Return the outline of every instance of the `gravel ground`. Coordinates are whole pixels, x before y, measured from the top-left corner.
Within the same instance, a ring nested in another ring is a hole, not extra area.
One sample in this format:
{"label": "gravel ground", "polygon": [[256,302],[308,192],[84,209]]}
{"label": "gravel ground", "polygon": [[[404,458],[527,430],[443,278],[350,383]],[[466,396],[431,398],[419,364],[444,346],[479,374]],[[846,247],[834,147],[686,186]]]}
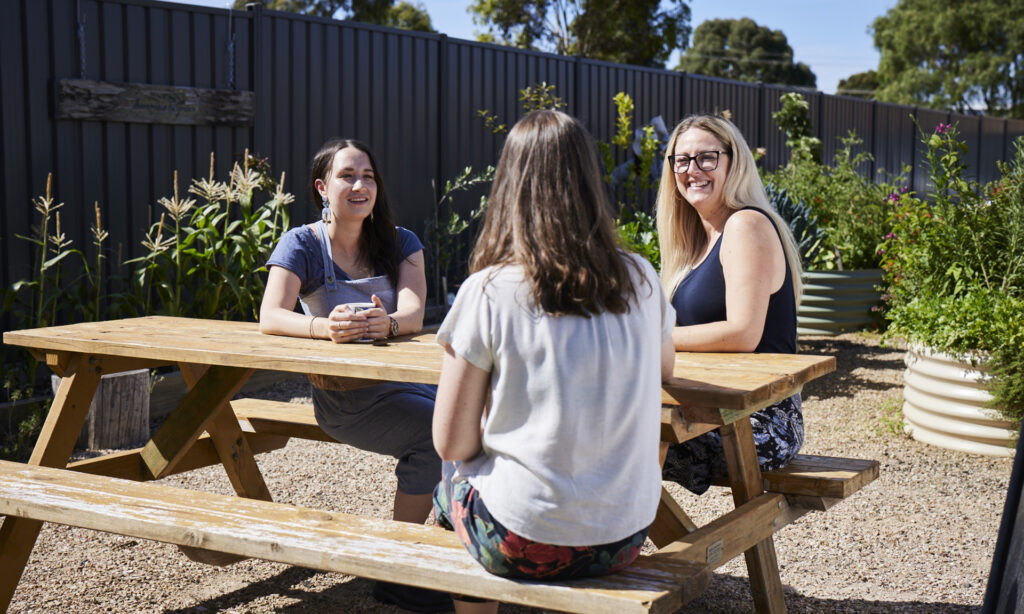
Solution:
{"label": "gravel ground", "polygon": [[[1011,459],[994,459],[930,447],[903,436],[896,425],[903,366],[902,352],[881,346],[871,335],[850,334],[801,339],[802,352],[835,355],[839,369],[805,387],[806,453],[879,459],[881,478],[827,512],[810,514],[776,534],[775,541],[788,610],[795,613],[869,612],[958,613],[980,610],[1012,464]],[[10,612],[331,612],[387,613],[403,611],[372,601],[369,580],[251,560],[220,568],[192,563],[171,546],[49,524],[45,526],[12,602]],[[392,460],[337,444],[292,440],[286,448],[258,457],[276,501],[384,518],[388,517],[395,486]],[[736,613],[753,611],[742,556],[716,570],[709,589],[679,613]],[[672,490],[699,525],[732,508],[728,491],[715,488],[701,498]],[[222,470],[208,468],[163,480],[167,484],[231,494]],[[261,397],[308,402],[309,388],[301,378],[285,381],[259,392]],[[503,614],[539,613],[537,609],[502,605]]]}

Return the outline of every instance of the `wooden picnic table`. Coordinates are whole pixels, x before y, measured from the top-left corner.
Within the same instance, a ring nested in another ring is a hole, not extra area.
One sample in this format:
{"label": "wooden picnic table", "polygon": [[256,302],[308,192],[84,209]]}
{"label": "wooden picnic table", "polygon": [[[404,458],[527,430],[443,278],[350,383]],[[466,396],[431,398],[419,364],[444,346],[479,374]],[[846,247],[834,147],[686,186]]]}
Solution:
{"label": "wooden picnic table", "polygon": [[[253,454],[282,445],[280,436],[244,433],[230,402],[255,369],[381,381],[398,381],[437,384],[442,352],[430,332],[393,339],[385,345],[328,343],[324,341],[260,334],[257,324],[155,316],[5,332],[4,343],[25,347],[63,378],[28,464],[65,469],[102,374],[177,364],[191,390],[143,448],[92,460],[75,470],[148,480],[219,461],[238,495],[270,501],[271,497]],[[767,613],[786,610],[772,536],[783,503],[781,496],[765,497],[749,420],[750,413],[798,392],[805,383],[835,369],[834,357],[804,355],[677,353],[674,378],[664,386],[662,453],[669,442],[680,441],[718,427],[721,432],[736,509],[714,522],[715,533],[698,533],[679,506],[665,492],[652,538],[665,552],[701,548],[695,559],[717,564],[745,552],[756,609]],[[9,604],[42,525],[39,519],[5,516],[0,531],[0,610]]]}

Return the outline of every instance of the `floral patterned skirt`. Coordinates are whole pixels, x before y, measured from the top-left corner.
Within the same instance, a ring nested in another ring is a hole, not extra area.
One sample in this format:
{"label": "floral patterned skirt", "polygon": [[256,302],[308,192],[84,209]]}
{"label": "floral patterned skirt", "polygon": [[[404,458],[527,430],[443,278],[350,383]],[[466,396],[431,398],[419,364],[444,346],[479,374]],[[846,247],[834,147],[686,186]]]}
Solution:
{"label": "floral patterned skirt", "polygon": [[[799,393],[751,415],[752,430],[761,471],[778,469],[786,465],[798,452],[804,440],[804,432],[801,408],[803,402]],[[716,430],[682,443],[670,445],[663,469],[663,479],[676,482],[698,495],[707,491],[714,479],[727,475],[727,470],[720,435]]]}
{"label": "floral patterned skirt", "polygon": [[628,566],[639,554],[646,538],[649,527],[618,542],[593,546],[562,546],[540,543],[525,538],[507,529],[490,515],[478,491],[466,481],[453,482],[455,465],[445,461],[442,465],[443,479],[435,488],[433,499],[435,520],[439,526],[449,530],[454,530],[471,555],[489,572],[502,577],[556,580],[609,574]]}

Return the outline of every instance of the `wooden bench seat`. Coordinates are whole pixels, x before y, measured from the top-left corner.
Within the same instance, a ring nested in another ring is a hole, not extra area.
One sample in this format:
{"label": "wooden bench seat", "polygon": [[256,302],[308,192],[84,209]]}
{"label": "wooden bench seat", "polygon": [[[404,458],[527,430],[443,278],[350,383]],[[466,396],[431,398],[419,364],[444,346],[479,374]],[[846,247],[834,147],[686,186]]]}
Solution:
{"label": "wooden bench seat", "polygon": [[[878,477],[879,473],[879,462],[874,460],[808,455],[797,455],[788,465],[780,469],[762,473],[765,491],[784,494],[792,505],[818,511],[822,511],[853,494]],[[719,486],[728,486],[728,481],[723,478],[713,482]]]}
{"label": "wooden bench seat", "polygon": [[515,581],[492,576],[470,557],[453,533],[433,527],[375,519],[244,498],[207,493],[17,463],[0,461],[0,513],[197,548],[202,548],[311,568],[459,593],[566,612],[672,612],[702,592],[711,578],[708,567],[662,553],[641,559],[622,572],[603,577],[558,583]]}

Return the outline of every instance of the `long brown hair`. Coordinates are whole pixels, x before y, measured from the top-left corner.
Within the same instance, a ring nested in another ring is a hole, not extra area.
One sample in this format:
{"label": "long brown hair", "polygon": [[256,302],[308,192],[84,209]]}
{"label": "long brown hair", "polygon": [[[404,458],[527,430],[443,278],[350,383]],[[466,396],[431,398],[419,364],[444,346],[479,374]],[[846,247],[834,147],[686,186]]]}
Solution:
{"label": "long brown hair", "polygon": [[[734,210],[752,207],[764,212],[773,221],[780,238],[791,275],[796,303],[799,304],[802,292],[801,265],[798,248],[788,225],[775,210],[768,200],[751,151],[739,129],[727,119],[711,115],[690,115],[676,126],[667,143],[667,153],[673,153],[676,139],[689,129],[700,129],[710,133],[720,142],[731,160],[722,195],[726,206]],[[662,265],[661,278],[666,293],[671,297],[681,282],[690,272],[707,247],[707,236],[697,212],[678,191],[673,170],[667,157],[664,161],[661,181],[657,198],[656,215]]]}
{"label": "long brown hair", "polygon": [[640,268],[621,248],[614,227],[592,139],[579,122],[562,112],[543,110],[526,114],[510,131],[501,153],[482,230],[472,254],[470,268],[474,273],[490,266],[517,265],[523,267],[535,304],[551,315],[578,315],[586,317],[603,312],[626,313],[637,292],[627,267]]}
{"label": "long brown hair", "polygon": [[392,211],[379,168],[374,156],[368,146],[360,141],[351,139],[333,138],[325,143],[314,157],[311,166],[311,175],[310,188],[314,204],[321,204],[323,199],[315,185],[317,179],[327,182],[337,152],[348,147],[356,148],[366,154],[370,161],[377,188],[376,200],[371,215],[363,220],[359,242],[360,254],[372,268],[382,268],[393,285],[397,286],[399,258],[397,243],[397,234]]}

